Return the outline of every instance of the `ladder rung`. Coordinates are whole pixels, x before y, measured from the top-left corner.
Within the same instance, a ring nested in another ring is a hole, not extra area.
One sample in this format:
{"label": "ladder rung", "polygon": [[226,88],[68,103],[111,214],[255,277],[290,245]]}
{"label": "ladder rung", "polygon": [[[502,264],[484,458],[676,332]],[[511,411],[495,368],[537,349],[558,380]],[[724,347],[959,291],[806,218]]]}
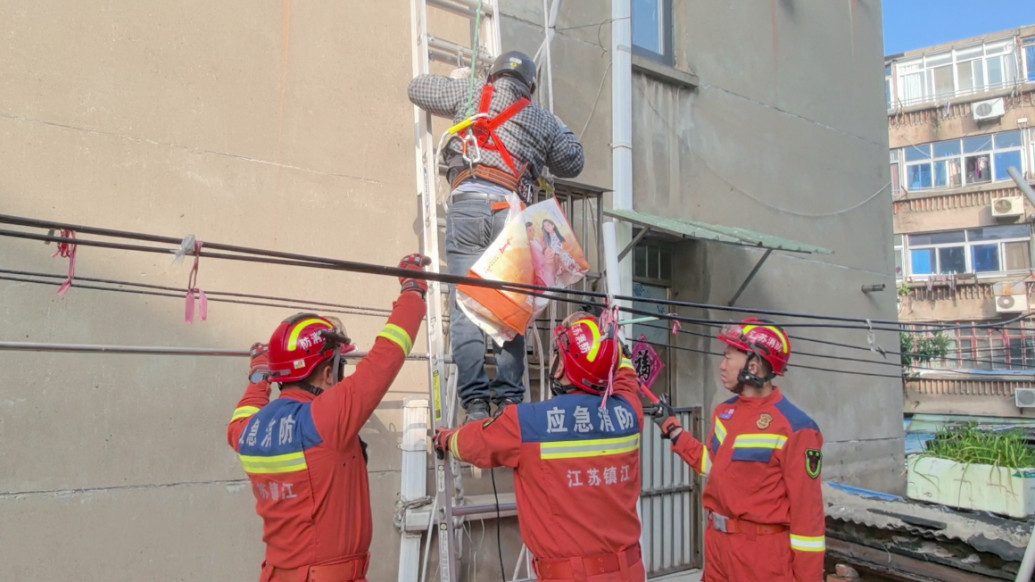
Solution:
{"label": "ladder rung", "polygon": [[[462,57],[469,61],[473,58],[474,51],[471,49],[452,42],[428,35],[427,42],[429,49],[434,49],[442,52],[450,56],[450,60],[455,61],[458,54]],[[485,51],[479,51],[479,59],[484,62],[492,59]],[[429,50],[429,56],[433,52]]]}
{"label": "ladder rung", "polygon": [[[470,0],[426,0],[427,5],[449,11],[459,15],[474,18],[477,14],[477,2]],[[490,17],[493,13],[493,8],[489,5],[483,5],[482,10],[483,17]]]}

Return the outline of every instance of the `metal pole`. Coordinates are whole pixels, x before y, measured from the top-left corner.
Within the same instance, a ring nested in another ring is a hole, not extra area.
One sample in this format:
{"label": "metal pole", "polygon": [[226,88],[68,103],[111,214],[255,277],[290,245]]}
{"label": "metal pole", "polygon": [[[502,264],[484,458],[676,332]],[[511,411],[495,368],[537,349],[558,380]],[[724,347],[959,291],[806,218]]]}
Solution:
{"label": "metal pole", "polygon": [[1035,206],[1035,192],[1031,187],[1024,179],[1017,169],[1013,167],[1008,167],[1007,171],[1019,188],[1026,196],[1031,203]]}
{"label": "metal pole", "polygon": [[[31,342],[0,341],[0,351],[60,352],[65,353],[90,353],[177,356],[195,356],[246,357],[250,356],[250,351],[207,348],[189,348],[158,346],[133,346],[49,343]],[[357,352],[346,355],[346,360],[355,360],[365,358],[370,352]],[[411,354],[405,359],[410,360],[428,360],[427,354]]]}

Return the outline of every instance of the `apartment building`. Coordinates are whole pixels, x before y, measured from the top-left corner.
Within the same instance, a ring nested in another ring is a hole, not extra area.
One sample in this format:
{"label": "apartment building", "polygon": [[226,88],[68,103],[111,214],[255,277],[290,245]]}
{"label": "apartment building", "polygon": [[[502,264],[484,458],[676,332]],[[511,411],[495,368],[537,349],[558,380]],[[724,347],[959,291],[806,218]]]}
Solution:
{"label": "apartment building", "polygon": [[[417,250],[413,110],[405,92],[412,75],[410,2],[355,0],[164,2],[61,3],[15,0],[0,4],[0,203],[3,213],[353,260],[388,265]],[[612,88],[611,1],[550,0],[557,11],[551,53],[554,109],[586,145],[586,170],[556,190],[594,264],[589,283],[600,280],[600,216],[621,221],[638,243],[625,256],[635,294],[702,303],[893,320],[891,213],[878,192],[887,181],[885,112],[880,106],[881,14],[879,1],[787,3],[630,0],[632,30],[631,103],[629,144],[612,144],[616,97]],[[246,384],[247,361],[233,358],[0,352],[6,379],[0,389],[0,555],[11,580],[249,580],[257,578],[263,549],[254,493],[226,440],[225,427]],[[62,300],[47,286],[0,279],[0,339],[31,342],[245,349],[298,309],[210,301],[208,320],[185,325],[182,292],[172,298],[72,287]],[[793,330],[794,365],[781,388],[819,423],[825,434],[824,478],[888,492],[902,491],[903,441],[896,370],[825,358],[845,351],[806,338],[866,345],[860,330]],[[397,580],[400,545],[401,432],[404,400],[428,397],[427,366],[416,361],[407,365],[365,429],[375,530],[370,580]],[[644,437],[645,556],[652,576],[700,566],[698,483],[684,464],[663,465],[660,439]],[[385,309],[399,288],[392,278],[202,259],[196,283],[207,292],[238,292]],[[708,412],[729,395],[719,386],[714,329],[686,325],[675,335],[669,322],[636,330],[658,345],[665,367],[653,386],[707,428]],[[183,288],[191,267],[166,257],[80,247],[76,276]],[[498,579],[497,523],[509,576],[522,546],[513,517],[469,524],[463,543],[465,580]],[[543,41],[545,16],[541,0],[500,1],[503,47],[535,54]],[[69,266],[42,243],[0,238],[0,268],[64,276]],[[477,1],[428,0],[438,38],[471,46],[471,23],[459,17]],[[632,147],[632,208],[614,209],[612,147]],[[369,347],[385,319],[351,314],[341,316],[361,350]],[[487,472],[464,483],[470,496],[494,494]],[[744,316],[726,311],[679,309],[681,314],[725,321]],[[512,490],[508,473],[494,472],[501,496]],[[434,70],[447,75],[459,57],[452,54]],[[884,293],[863,294],[861,286],[886,283]],[[891,377],[858,375],[890,369]]]}
{"label": "apartment building", "polygon": [[892,204],[894,209],[894,244],[900,320],[911,322],[944,322],[965,326],[945,333],[948,340],[947,356],[925,364],[919,376],[907,382],[906,412],[972,414],[1015,416],[1034,414],[1022,405],[1033,398],[1022,387],[1031,386],[1035,365],[1035,329],[1028,322],[1013,324],[1007,329],[989,329],[974,326],[1010,320],[1032,311],[1032,206],[1009,173],[1012,167],[1029,184],[1035,177],[1035,26],[1024,27],[887,57],[885,86],[888,109]]}

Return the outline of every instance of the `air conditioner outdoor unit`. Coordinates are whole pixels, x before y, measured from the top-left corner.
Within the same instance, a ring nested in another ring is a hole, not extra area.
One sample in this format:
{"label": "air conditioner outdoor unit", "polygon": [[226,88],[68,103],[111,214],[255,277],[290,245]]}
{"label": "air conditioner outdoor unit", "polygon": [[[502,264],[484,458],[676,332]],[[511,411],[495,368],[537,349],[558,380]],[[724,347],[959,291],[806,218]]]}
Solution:
{"label": "air conditioner outdoor unit", "polygon": [[995,298],[997,313],[1019,313],[1028,311],[1028,299],[1026,294],[1011,294],[1007,295],[997,295]]}
{"label": "air conditioner outdoor unit", "polygon": [[972,108],[973,120],[980,121],[999,118],[1005,114],[1005,107],[1003,97],[994,99],[973,103]]}
{"label": "air conditioner outdoor unit", "polygon": [[1019,408],[1030,408],[1035,407],[1035,388],[1015,388],[1015,405]]}
{"label": "air conditioner outdoor unit", "polygon": [[994,199],[991,204],[992,216],[997,218],[1004,217],[1016,217],[1024,215],[1024,198],[1019,195],[1014,197],[1006,197]]}

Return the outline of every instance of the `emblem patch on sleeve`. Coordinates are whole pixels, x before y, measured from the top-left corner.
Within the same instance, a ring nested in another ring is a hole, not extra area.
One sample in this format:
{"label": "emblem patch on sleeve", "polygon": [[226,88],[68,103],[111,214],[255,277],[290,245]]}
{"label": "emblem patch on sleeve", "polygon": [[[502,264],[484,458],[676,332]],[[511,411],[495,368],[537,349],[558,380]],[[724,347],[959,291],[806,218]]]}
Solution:
{"label": "emblem patch on sleeve", "polygon": [[773,418],[770,414],[762,413],[756,422],[756,427],[761,430],[764,430],[768,428],[772,422]]}
{"label": "emblem patch on sleeve", "polygon": [[815,449],[806,449],[805,453],[806,463],[806,472],[811,479],[816,479],[820,476],[822,465],[822,451]]}

